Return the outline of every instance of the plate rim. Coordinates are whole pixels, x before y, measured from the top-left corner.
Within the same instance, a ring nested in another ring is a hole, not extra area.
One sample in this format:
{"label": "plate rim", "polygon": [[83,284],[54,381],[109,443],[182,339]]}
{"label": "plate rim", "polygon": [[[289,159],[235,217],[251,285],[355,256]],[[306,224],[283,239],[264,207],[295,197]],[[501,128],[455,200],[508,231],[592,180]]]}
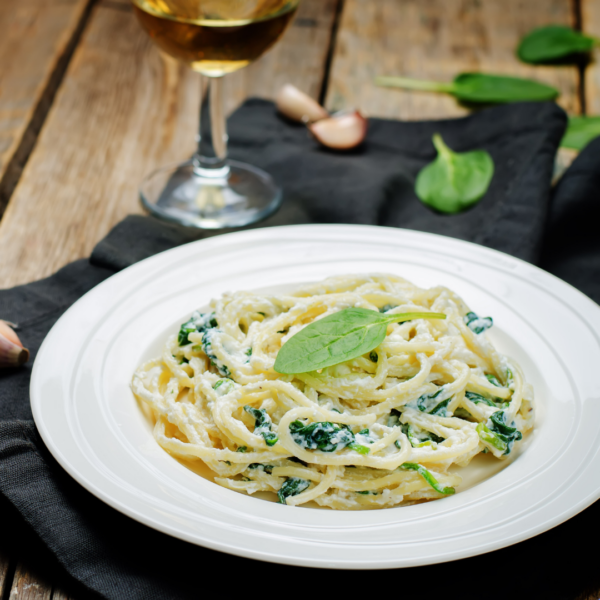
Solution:
{"label": "plate rim", "polygon": [[[37,354],[43,357],[52,331],[70,318],[69,316],[87,296],[117,277],[125,277],[133,270],[144,269],[156,262],[164,260],[181,252],[185,253],[187,248],[196,248],[200,246],[206,251],[216,248],[229,246],[237,242],[246,244],[257,238],[275,236],[289,230],[309,232],[313,230],[321,232],[329,230],[338,233],[357,231],[379,231],[383,230],[416,239],[432,240],[434,245],[441,243],[460,248],[475,248],[476,252],[492,258],[501,259],[502,263],[516,264],[535,271],[552,286],[564,287],[577,295],[579,300],[586,304],[600,322],[600,306],[575,287],[535,265],[497,250],[466,241],[437,234],[397,228],[368,225],[320,224],[307,224],[253,229],[229,233],[195,241],[172,248],[146,258],[112,275],[90,290],[69,307],[57,321],[46,336]],[[105,503],[140,523],[188,542],[201,545],[218,551],[269,562],[329,569],[332,565],[281,556],[275,558],[260,552],[240,552],[226,544],[202,544],[193,535],[185,536],[166,525],[160,526],[104,492],[79,473],[53,442],[51,434],[40,415],[40,406],[36,388],[42,367],[36,357],[33,367],[30,386],[31,405],[35,423],[45,444],[63,469],[81,485]],[[455,560],[488,552],[531,538],[571,518],[583,510],[600,497],[600,484],[595,494],[591,494],[550,520],[550,525],[540,525],[537,532],[514,540],[500,545],[489,542],[475,552],[459,552],[457,556],[439,559],[434,556],[429,560],[420,559],[415,564],[366,564],[361,561],[351,564],[346,561],[342,564],[335,564],[335,568],[348,569],[384,569],[431,564]],[[600,340],[600,331],[594,327],[590,321],[579,315],[596,339]],[[553,290],[544,290],[564,304],[564,300],[555,294]],[[496,265],[504,269],[506,265]]]}

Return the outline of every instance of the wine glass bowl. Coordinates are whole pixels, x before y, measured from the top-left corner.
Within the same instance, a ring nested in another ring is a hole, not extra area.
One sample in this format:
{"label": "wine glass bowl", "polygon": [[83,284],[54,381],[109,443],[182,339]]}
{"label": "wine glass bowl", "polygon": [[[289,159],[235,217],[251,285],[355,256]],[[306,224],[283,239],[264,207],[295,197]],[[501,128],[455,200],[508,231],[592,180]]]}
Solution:
{"label": "wine glass bowl", "polygon": [[179,165],[161,168],[146,177],[140,186],[140,198],[144,206],[158,217],[189,226],[213,229],[246,225],[266,217],[277,209],[281,202],[281,191],[267,173],[255,167],[227,158],[227,136],[223,100],[222,76],[244,67],[259,57],[279,39],[294,16],[300,0],[132,0],[135,13],[142,26],[161,50],[182,61],[202,75],[202,97],[197,151],[191,159]]}

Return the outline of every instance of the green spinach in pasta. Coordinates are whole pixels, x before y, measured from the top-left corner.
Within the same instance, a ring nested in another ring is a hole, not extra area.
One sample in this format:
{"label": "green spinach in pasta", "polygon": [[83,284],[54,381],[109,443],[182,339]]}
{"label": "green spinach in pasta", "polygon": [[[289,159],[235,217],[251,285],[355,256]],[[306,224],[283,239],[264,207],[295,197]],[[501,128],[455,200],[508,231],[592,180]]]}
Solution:
{"label": "green spinach in pasta", "polygon": [[272,431],[272,421],[265,409],[257,409],[247,405],[243,409],[255,419],[255,425],[254,434],[262,436],[268,446],[272,446],[276,444],[278,440],[278,436]]}
{"label": "green spinach in pasta", "polygon": [[361,454],[369,454],[369,448],[356,443],[354,434],[347,426],[329,422],[317,422],[306,425],[301,420],[297,420],[290,423],[289,428],[292,438],[296,444],[305,449],[312,450],[319,450],[323,452],[330,452],[339,451],[347,447]]}
{"label": "green spinach in pasta", "polygon": [[490,317],[479,317],[475,312],[468,312],[464,317],[464,321],[467,326],[476,334],[482,333],[493,326],[493,319]]}
{"label": "green spinach in pasta", "polygon": [[510,453],[515,441],[522,440],[522,433],[514,426],[514,421],[510,426],[506,424],[506,420],[507,414],[503,411],[498,411],[493,413],[486,423],[480,423],[477,427],[477,431],[481,440],[506,455]]}
{"label": "green spinach in pasta", "polygon": [[288,497],[298,495],[309,487],[310,482],[301,478],[292,477],[286,480],[278,491],[278,497],[279,503],[287,504],[286,500]]}
{"label": "green spinach in pasta", "polygon": [[214,312],[208,313],[200,313],[199,311],[195,311],[187,322],[183,323],[180,328],[178,335],[178,341],[179,347],[190,343],[189,334],[195,332],[203,333],[209,329],[218,327]]}
{"label": "green spinach in pasta", "polygon": [[434,490],[441,494],[450,495],[455,493],[455,489],[452,487],[445,487],[439,484],[433,475],[423,466],[415,463],[404,463],[399,468],[403,470],[412,470],[418,472]]}
{"label": "green spinach in pasta", "polygon": [[202,349],[210,361],[211,365],[216,367],[220,375],[225,377],[229,377],[231,373],[227,365],[220,360],[214,353],[212,350],[212,337],[217,330],[213,328],[214,329],[208,329],[203,333],[202,344]]}

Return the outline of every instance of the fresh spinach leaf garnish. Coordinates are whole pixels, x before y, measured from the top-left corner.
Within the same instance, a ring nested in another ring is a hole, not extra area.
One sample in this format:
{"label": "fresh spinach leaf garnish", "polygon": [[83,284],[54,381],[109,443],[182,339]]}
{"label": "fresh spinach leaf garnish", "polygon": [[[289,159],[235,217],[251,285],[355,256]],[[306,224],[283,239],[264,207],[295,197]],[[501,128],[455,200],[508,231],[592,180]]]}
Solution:
{"label": "fresh spinach leaf garnish", "polygon": [[341,450],[347,447],[361,454],[369,454],[368,448],[355,442],[355,435],[347,426],[329,422],[317,422],[306,425],[301,421],[297,420],[290,423],[289,428],[292,438],[296,444],[307,450],[319,450],[323,452],[332,452]]}
{"label": "fresh spinach leaf garnish", "polygon": [[561,142],[561,146],[581,151],[586,146],[594,139],[600,135],[600,116],[569,116],[567,129]]}
{"label": "fresh spinach leaf garnish", "polygon": [[494,173],[494,163],[490,155],[485,150],[476,150],[460,153],[452,151],[444,142],[441,136],[436,133],[433,137],[433,143],[438,153],[436,159],[421,170],[417,176],[415,186],[415,193],[422,202],[438,211],[449,214],[454,214],[462,211],[472,206],[484,196],[488,189]]}
{"label": "fresh spinach leaf garnish", "polygon": [[514,421],[510,426],[506,424],[506,414],[503,410],[493,413],[486,423],[479,423],[476,429],[481,440],[486,443],[501,451],[506,455],[510,453],[515,441],[522,440],[522,433],[514,426]]}
{"label": "fresh spinach leaf garnish", "polygon": [[207,330],[218,326],[214,312],[208,313],[200,313],[199,311],[195,311],[187,322],[183,323],[180,328],[178,335],[178,345],[182,346],[190,343],[189,334],[195,332],[203,333]]}
{"label": "fresh spinach leaf garnish", "polygon": [[384,315],[376,311],[359,308],[347,308],[310,324],[290,338],[280,349],[273,368],[279,373],[288,374],[304,373],[336,365],[363,355],[376,348],[385,338],[388,324],[417,319],[445,319],[446,315],[439,313],[408,313]]}
{"label": "fresh spinach leaf garnish", "polygon": [[554,88],[536,81],[527,79],[481,73],[461,73],[450,83],[414,79],[403,77],[389,77],[381,76],[376,78],[375,83],[380,86],[448,93],[454,95],[458,100],[468,103],[505,103],[523,101],[537,101],[552,100],[559,96],[559,92]]}
{"label": "fresh spinach leaf garnish", "polygon": [[524,62],[534,64],[554,62],[573,55],[590,52],[595,45],[600,45],[599,39],[582,33],[564,25],[550,25],[537,28],[528,33],[521,41],[517,49],[517,56]]}
{"label": "fresh spinach leaf garnish", "polygon": [[475,334],[479,334],[485,331],[493,326],[493,319],[490,317],[479,317],[475,312],[469,312],[463,317],[464,322]]}
{"label": "fresh spinach leaf garnish", "polygon": [[278,441],[278,437],[272,430],[272,421],[265,409],[258,409],[254,408],[249,405],[244,406],[244,410],[255,419],[255,425],[254,434],[262,436],[268,446],[273,446]]}
{"label": "fresh spinach leaf garnish", "polygon": [[416,463],[403,463],[399,468],[403,470],[412,470],[418,472],[432,488],[440,494],[451,495],[455,493],[455,489],[452,487],[445,487],[439,484],[432,474],[424,467]]}
{"label": "fresh spinach leaf garnish", "polygon": [[286,504],[286,500],[288,497],[298,495],[309,487],[310,482],[304,479],[300,478],[293,477],[286,480],[278,491],[278,495],[279,503]]}

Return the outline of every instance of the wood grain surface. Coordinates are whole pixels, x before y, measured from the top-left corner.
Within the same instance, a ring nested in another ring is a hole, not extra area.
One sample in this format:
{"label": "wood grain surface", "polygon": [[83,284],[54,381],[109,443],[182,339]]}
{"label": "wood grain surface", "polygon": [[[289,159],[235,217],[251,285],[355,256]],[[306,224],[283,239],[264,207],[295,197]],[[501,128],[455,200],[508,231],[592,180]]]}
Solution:
{"label": "wood grain surface", "polygon": [[[591,59],[585,70],[585,98],[586,114],[591,115],[600,115],[600,48],[596,47],[591,54]],[[584,33],[600,38],[600,2],[597,0],[581,0],[582,29]]]}
{"label": "wood grain surface", "polygon": [[[186,158],[194,149],[200,86],[198,76],[183,66],[160,55],[137,23],[127,5],[106,1],[95,8],[41,133],[0,225],[0,287],[7,287],[46,276],[70,261],[87,255],[114,224],[132,212],[139,212],[137,186],[143,176],[159,166]],[[332,0],[306,0],[298,17],[302,21],[292,27],[279,46],[253,67],[252,76],[231,82],[236,104],[249,92],[270,97],[281,82],[292,79],[300,87],[316,95],[321,87],[329,39],[326,31],[333,21],[336,3]],[[307,62],[307,67],[298,68],[294,77],[286,73],[294,62]]]}
{"label": "wood grain surface", "polygon": [[[8,554],[4,551],[0,549],[0,598],[6,598],[7,590],[11,583],[10,580],[10,559]],[[6,545],[6,539],[3,544]]]}
{"label": "wood grain surface", "polygon": [[30,570],[21,563],[18,563],[9,596],[9,600],[52,600],[52,587],[47,583],[34,574],[34,572]]}
{"label": "wood grain surface", "polygon": [[448,95],[376,87],[372,80],[378,75],[397,75],[450,82],[457,73],[474,70],[534,78],[559,88],[561,95],[559,103],[570,112],[579,113],[578,86],[578,69],[572,66],[552,67],[535,67],[521,64],[514,54],[519,39],[534,27],[548,23],[574,24],[574,7],[571,0],[345,0],[332,67],[327,104],[332,109],[355,107],[364,110],[368,115],[406,119],[438,118],[463,115],[469,112]]}
{"label": "wood grain surface", "polygon": [[0,216],[31,150],[61,78],[76,40],[90,0],[3,0],[0,4],[0,79]]}

